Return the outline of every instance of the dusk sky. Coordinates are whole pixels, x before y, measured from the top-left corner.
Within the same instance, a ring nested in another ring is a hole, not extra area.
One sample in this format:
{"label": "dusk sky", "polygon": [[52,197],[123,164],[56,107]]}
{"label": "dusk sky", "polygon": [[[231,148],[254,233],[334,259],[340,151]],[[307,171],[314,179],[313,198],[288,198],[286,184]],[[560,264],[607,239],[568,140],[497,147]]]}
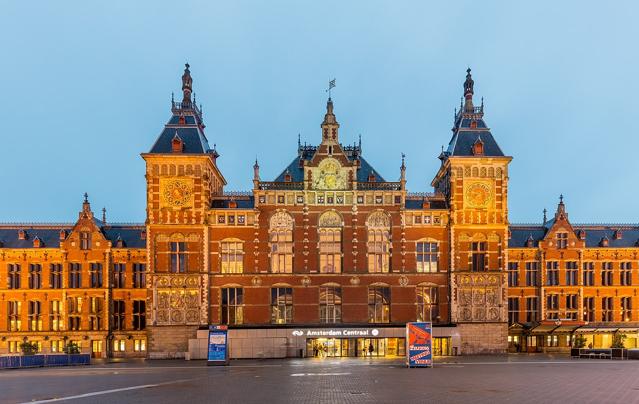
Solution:
{"label": "dusk sky", "polygon": [[364,156],[386,180],[398,180],[402,152],[406,153],[408,187],[411,192],[431,191],[430,183],[439,166],[438,154],[450,139],[454,107],[458,107],[467,66],[472,68],[476,103],[485,100],[485,120],[504,152],[514,158],[510,166],[509,214],[511,222],[540,222],[544,206],[554,213],[559,194],[563,193],[572,222],[639,222],[637,177],[639,172],[638,96],[639,90],[637,45],[639,2],[539,1],[535,2],[315,1],[69,1],[31,2],[3,0],[0,15],[2,62],[0,66],[0,114],[2,122],[0,222],[75,222],[85,190],[96,213],[105,205],[111,222],[143,222],[145,217],[144,163],[139,154],[148,151],[170,116],[171,91],[179,98],[184,62],[190,62],[196,99],[203,104],[208,142],[217,145],[219,166],[228,181],[227,190],[251,190],[253,161],[258,157],[263,181],[275,178],[296,155],[298,132],[303,142],[319,144],[329,79],[337,78],[333,95],[342,143],[353,144],[361,133]]}

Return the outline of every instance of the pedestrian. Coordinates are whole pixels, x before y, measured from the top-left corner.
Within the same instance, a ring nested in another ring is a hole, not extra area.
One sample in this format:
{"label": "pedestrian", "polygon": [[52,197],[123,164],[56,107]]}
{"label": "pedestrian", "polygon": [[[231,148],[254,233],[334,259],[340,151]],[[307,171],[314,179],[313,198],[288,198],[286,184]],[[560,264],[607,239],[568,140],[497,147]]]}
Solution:
{"label": "pedestrian", "polygon": [[369,345],[368,349],[370,356],[372,356],[374,351],[374,348],[372,342]]}
{"label": "pedestrian", "polygon": [[313,353],[314,357],[317,357],[318,355],[318,348],[316,344],[314,345],[313,346]]}
{"label": "pedestrian", "polygon": [[367,350],[366,346],[364,346],[362,352],[363,352],[363,356],[366,357],[367,355]]}

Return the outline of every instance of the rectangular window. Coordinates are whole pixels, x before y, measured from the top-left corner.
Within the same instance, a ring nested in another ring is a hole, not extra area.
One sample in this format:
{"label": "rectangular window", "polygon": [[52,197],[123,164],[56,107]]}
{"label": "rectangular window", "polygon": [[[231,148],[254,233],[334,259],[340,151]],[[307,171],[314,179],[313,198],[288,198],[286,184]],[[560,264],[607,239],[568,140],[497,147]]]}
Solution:
{"label": "rectangular window", "polygon": [[68,287],[71,288],[81,288],[81,264],[79,263],[70,263],[69,266],[69,272],[68,276],[69,278]]}
{"label": "rectangular window", "polygon": [[602,314],[601,321],[605,322],[609,322],[613,321],[613,297],[602,297]]}
{"label": "rectangular window", "polygon": [[122,339],[117,339],[113,340],[113,351],[116,352],[125,352],[126,350],[126,340]]}
{"label": "rectangular window", "polygon": [[487,242],[471,242],[472,253],[471,270],[475,272],[481,272],[487,270],[487,262],[486,258]]}
{"label": "rectangular window", "polygon": [[28,301],[28,313],[29,327],[29,331],[42,331],[41,303],[40,301]]}
{"label": "rectangular window", "polygon": [[293,246],[292,231],[285,229],[276,229],[271,231],[270,236],[271,258],[271,272],[276,273],[293,273]]}
{"label": "rectangular window", "polygon": [[613,266],[612,262],[603,262],[602,264],[601,275],[601,285],[604,286],[612,286],[613,284]]}
{"label": "rectangular window", "polygon": [[113,314],[112,316],[113,320],[112,324],[114,330],[125,330],[125,300],[113,300]]}
{"label": "rectangular window", "polygon": [[584,314],[583,321],[590,322],[594,322],[595,320],[595,298],[593,297],[584,297],[583,300],[583,306]]}
{"label": "rectangular window", "polygon": [[376,287],[369,287],[368,292],[368,311],[369,323],[386,323],[390,322],[390,288],[388,287],[374,286]]}
{"label": "rectangular window", "polygon": [[8,301],[8,331],[21,331],[21,303],[23,302],[17,301]]}
{"label": "rectangular window", "polygon": [[170,270],[171,273],[183,273],[187,272],[187,256],[186,252],[187,250],[186,242],[170,242],[170,261],[171,265]]}
{"label": "rectangular window", "polygon": [[566,264],[566,285],[571,286],[577,286],[578,284],[578,262],[574,261],[568,261],[564,264]]}
{"label": "rectangular window", "polygon": [[539,272],[539,263],[536,261],[526,262],[526,286],[538,286]]}
{"label": "rectangular window", "polygon": [[146,265],[142,263],[133,263],[133,288],[145,288],[146,284],[146,280],[145,276],[146,272]]}
{"label": "rectangular window", "polygon": [[583,265],[583,285],[586,286],[594,286],[594,262],[584,262]]}
{"label": "rectangular window", "polygon": [[565,296],[566,298],[566,308],[565,317],[566,319],[577,320],[578,318],[578,294],[570,294]]}
{"label": "rectangular window", "polygon": [[89,330],[93,330],[95,331],[104,329],[103,328],[102,320],[103,316],[103,308],[104,304],[103,302],[103,298],[99,297],[89,297],[89,309],[90,313],[89,318]]}
{"label": "rectangular window", "polygon": [[416,287],[417,307],[417,321],[437,322],[439,318],[438,293],[438,287],[420,286]]}
{"label": "rectangular window", "polygon": [[103,280],[102,265],[101,263],[90,263],[90,288],[101,288],[103,284]]}
{"label": "rectangular window", "polygon": [[555,286],[559,285],[559,261],[546,261],[546,284],[549,286]]}
{"label": "rectangular window", "polygon": [[534,297],[527,297],[526,300],[526,322],[530,323],[538,321],[538,299],[535,295]]}
{"label": "rectangular window", "polygon": [[67,299],[68,315],[68,330],[74,331],[81,330],[81,325],[82,303],[82,297],[70,297]]}
{"label": "rectangular window", "polygon": [[221,251],[220,255],[221,263],[221,273],[243,273],[243,243],[240,241],[221,241]]}
{"label": "rectangular window", "polygon": [[135,339],[134,342],[134,351],[137,352],[142,352],[146,351],[146,339]]}
{"label": "rectangular window", "polygon": [[319,255],[320,267],[319,269],[320,273],[341,273],[341,268],[342,242],[341,237],[341,228],[327,228],[329,227],[320,229],[319,234]]}
{"label": "rectangular window", "polygon": [[293,290],[289,287],[279,287],[277,288],[271,288],[271,313],[272,322],[276,324],[287,324],[293,322]]}
{"label": "rectangular window", "polygon": [[126,263],[113,263],[113,288],[126,288],[125,283]]}
{"label": "rectangular window", "polygon": [[243,322],[243,288],[223,288],[221,291],[221,298],[222,320],[223,324],[233,325],[242,324]]}
{"label": "rectangular window", "polygon": [[19,289],[21,286],[21,278],[20,280],[21,272],[21,266],[18,264],[7,264],[8,276],[8,280],[7,285],[8,289]]}
{"label": "rectangular window", "polygon": [[546,320],[559,320],[559,294],[548,294],[546,297]]}
{"label": "rectangular window", "polygon": [[62,340],[54,340],[50,341],[50,349],[51,353],[62,353],[64,349],[64,344]]}
{"label": "rectangular window", "polygon": [[511,287],[515,287],[519,286],[519,266],[517,262],[509,262],[508,265],[508,286]]}
{"label": "rectangular window", "polygon": [[50,331],[63,331],[62,306],[61,301],[57,300],[50,300],[49,303],[49,327]]}
{"label": "rectangular window", "polygon": [[367,245],[368,253],[368,269],[369,273],[388,273],[390,266],[390,234],[388,230],[384,229],[368,229],[368,241]]}
{"label": "rectangular window", "polygon": [[62,280],[62,264],[58,263],[53,263],[49,265],[50,273],[50,288],[55,289],[60,289],[63,287]]}
{"label": "rectangular window", "polygon": [[557,347],[559,346],[559,342],[558,335],[547,335],[547,342],[546,346],[551,347]]}
{"label": "rectangular window", "polygon": [[568,233],[562,232],[560,233],[556,233],[557,240],[557,248],[560,249],[566,249],[568,245]]}
{"label": "rectangular window", "polygon": [[519,300],[521,300],[517,297],[509,297],[508,300],[508,318],[509,324],[514,324],[519,322]]}
{"label": "rectangular window", "polygon": [[622,297],[621,300],[621,320],[624,321],[631,321],[633,320],[632,311],[632,298],[630,297]]}
{"label": "rectangular window", "polygon": [[631,286],[632,284],[632,263],[630,262],[622,262],[620,265],[620,282],[622,286]]}
{"label": "rectangular window", "polygon": [[438,243],[434,242],[417,242],[416,245],[416,256],[417,272],[438,272],[438,258],[439,254],[438,247]]}
{"label": "rectangular window", "polygon": [[89,250],[91,247],[91,233],[89,232],[80,232],[80,249],[83,250]]}
{"label": "rectangular window", "polygon": [[341,315],[342,313],[342,292],[340,287],[327,286],[329,287],[320,287],[319,294],[320,323],[340,323],[342,319]]}
{"label": "rectangular window", "polygon": [[133,300],[133,330],[144,330],[146,327],[146,300]]}
{"label": "rectangular window", "polygon": [[41,264],[29,264],[29,277],[28,281],[30,289],[41,289],[41,279],[42,275]]}

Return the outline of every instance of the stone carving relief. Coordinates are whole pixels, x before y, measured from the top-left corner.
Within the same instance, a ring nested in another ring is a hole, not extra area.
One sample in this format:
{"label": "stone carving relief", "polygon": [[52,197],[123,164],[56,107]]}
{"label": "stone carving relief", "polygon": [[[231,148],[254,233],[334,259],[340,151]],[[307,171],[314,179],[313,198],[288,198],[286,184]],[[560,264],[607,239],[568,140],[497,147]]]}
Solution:
{"label": "stone carving relief", "polygon": [[501,300],[502,288],[500,274],[461,274],[457,276],[456,300],[458,304],[456,312],[459,321],[470,322],[493,321],[504,321],[500,318],[502,304]]}
{"label": "stone carving relief", "polygon": [[319,219],[319,227],[342,227],[342,219],[340,215],[334,211],[327,211],[322,214]]}
{"label": "stone carving relief", "polygon": [[390,228],[390,219],[386,213],[378,211],[370,214],[366,222],[367,226],[371,228]]}
{"label": "stone carving relief", "polygon": [[158,276],[156,279],[156,323],[159,325],[200,324],[200,308],[201,304],[200,293],[200,281],[198,276]]}

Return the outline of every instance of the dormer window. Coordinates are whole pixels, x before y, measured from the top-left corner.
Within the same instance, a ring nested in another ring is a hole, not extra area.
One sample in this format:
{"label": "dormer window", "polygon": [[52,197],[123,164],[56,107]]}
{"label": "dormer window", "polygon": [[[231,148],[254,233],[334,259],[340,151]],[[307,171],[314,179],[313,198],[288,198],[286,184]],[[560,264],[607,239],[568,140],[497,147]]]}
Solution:
{"label": "dormer window", "polygon": [[529,248],[533,248],[534,246],[534,240],[532,236],[533,235],[530,235],[526,242],[526,247]]}
{"label": "dormer window", "polygon": [[27,234],[25,230],[20,229],[18,232],[18,239],[21,240],[26,240],[27,236]]}
{"label": "dormer window", "polygon": [[230,202],[229,200],[229,208],[237,208],[237,202],[235,200],[231,200]]}
{"label": "dormer window", "polygon": [[578,235],[581,240],[585,240],[586,238],[586,232],[584,230],[580,230],[578,234]]}
{"label": "dormer window", "polygon": [[477,122],[476,120],[472,120],[470,123],[470,128],[472,129],[476,129],[477,127]]}
{"label": "dormer window", "polygon": [[481,156],[484,155],[484,144],[482,140],[478,138],[476,142],[473,144],[472,149],[472,154],[477,156]]}
{"label": "dormer window", "polygon": [[600,246],[603,247],[608,247],[609,243],[609,242],[608,238],[604,236],[601,240],[600,242]]}
{"label": "dormer window", "polygon": [[91,236],[90,232],[84,231],[80,233],[80,249],[83,250],[89,250],[91,247]]}
{"label": "dormer window", "polygon": [[566,249],[568,245],[568,233],[564,232],[559,232],[557,233],[556,234],[557,242],[556,244],[558,249]]}
{"label": "dormer window", "polygon": [[172,152],[175,153],[182,153],[183,151],[184,143],[177,133],[177,130],[172,140]]}
{"label": "dormer window", "polygon": [[146,231],[141,231],[140,235],[140,239],[142,240],[146,240]]}
{"label": "dormer window", "polygon": [[33,241],[33,247],[36,248],[40,248],[42,245],[42,241],[36,236]]}
{"label": "dormer window", "polygon": [[182,115],[180,116],[179,117],[178,123],[181,125],[187,124],[186,123],[186,121],[185,116]]}
{"label": "dormer window", "polygon": [[67,235],[66,230],[60,230],[59,235],[59,239],[60,241],[64,241],[65,240]]}
{"label": "dormer window", "polygon": [[618,240],[622,238],[622,234],[623,235],[621,230],[617,230],[614,232],[614,236],[613,236],[615,240]]}
{"label": "dormer window", "polygon": [[375,182],[376,180],[375,174],[371,172],[368,177],[368,182]]}
{"label": "dormer window", "polygon": [[286,173],[284,177],[284,181],[286,182],[290,182],[292,181],[292,177],[290,173]]}
{"label": "dormer window", "polygon": [[116,241],[116,247],[119,248],[124,248],[125,246],[124,242],[120,236],[119,235]]}

